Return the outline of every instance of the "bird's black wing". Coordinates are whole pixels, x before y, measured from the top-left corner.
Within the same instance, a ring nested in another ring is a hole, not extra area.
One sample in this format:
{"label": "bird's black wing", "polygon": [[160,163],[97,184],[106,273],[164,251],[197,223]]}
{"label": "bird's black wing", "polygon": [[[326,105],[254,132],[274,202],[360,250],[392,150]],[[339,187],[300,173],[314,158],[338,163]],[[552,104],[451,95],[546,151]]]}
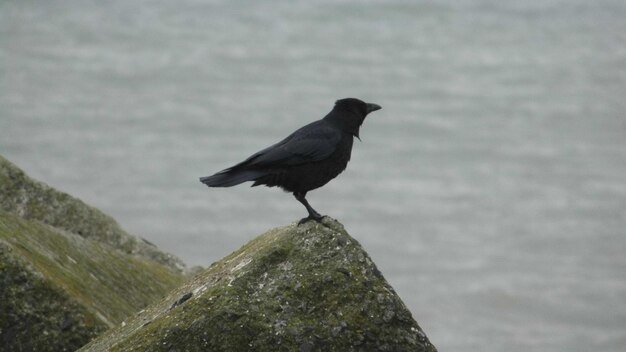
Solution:
{"label": "bird's black wing", "polygon": [[331,155],[336,149],[338,144],[342,137],[342,132],[338,128],[323,120],[319,120],[297,130],[282,141],[260,151],[256,153],[244,161],[210,176],[200,178],[201,182],[211,187],[229,187],[264,176],[273,168],[288,167],[323,160]]}
{"label": "bird's black wing", "polygon": [[341,139],[342,135],[341,131],[323,119],[302,127],[280,142],[258,152],[240,164],[247,166],[254,167],[293,166],[305,163],[320,161],[330,156],[336,149],[337,145]]}

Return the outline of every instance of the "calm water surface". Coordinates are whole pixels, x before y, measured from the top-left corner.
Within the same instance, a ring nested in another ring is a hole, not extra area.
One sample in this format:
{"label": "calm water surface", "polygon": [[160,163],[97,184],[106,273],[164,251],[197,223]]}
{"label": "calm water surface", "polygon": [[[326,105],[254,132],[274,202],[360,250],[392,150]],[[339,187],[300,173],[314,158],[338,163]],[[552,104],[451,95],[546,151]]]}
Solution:
{"label": "calm water surface", "polygon": [[626,351],[626,3],[619,1],[306,1],[68,1],[10,0],[0,3],[0,153],[37,178],[77,196],[114,216],[126,228],[195,265],[209,265],[269,228],[289,224],[307,213],[291,196],[275,189],[242,187],[209,191],[196,178],[215,172],[282,138],[294,129],[324,115],[338,98],[355,96],[384,106],[366,120],[347,171],[322,189],[308,195],[315,208],[338,219],[361,242],[441,351]]}

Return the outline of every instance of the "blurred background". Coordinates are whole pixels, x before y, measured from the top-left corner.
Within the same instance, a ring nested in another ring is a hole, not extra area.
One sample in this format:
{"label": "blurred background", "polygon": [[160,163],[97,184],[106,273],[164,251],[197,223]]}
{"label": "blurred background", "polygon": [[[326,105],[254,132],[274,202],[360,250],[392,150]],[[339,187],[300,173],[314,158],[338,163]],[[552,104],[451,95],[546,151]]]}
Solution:
{"label": "blurred background", "polygon": [[188,265],[209,265],[270,228],[286,225],[306,216],[305,209],[289,194],[266,188],[207,189],[197,178],[212,174],[283,138],[295,129],[328,113],[337,98],[357,97],[384,107],[366,119],[347,171],[322,189],[309,193],[309,201],[319,211],[340,220],[363,245],[440,351],[626,351],[626,3],[622,1],[545,0],[539,1],[318,1],[6,0],[0,3],[0,153],[36,178],[80,198],[112,215],[128,230],[181,257]]}

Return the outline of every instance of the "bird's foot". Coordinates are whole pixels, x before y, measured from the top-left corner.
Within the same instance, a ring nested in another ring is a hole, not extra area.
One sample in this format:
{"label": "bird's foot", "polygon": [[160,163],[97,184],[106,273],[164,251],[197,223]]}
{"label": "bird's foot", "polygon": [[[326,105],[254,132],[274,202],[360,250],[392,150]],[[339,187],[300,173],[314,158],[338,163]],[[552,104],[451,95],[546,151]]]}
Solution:
{"label": "bird's foot", "polygon": [[310,215],[307,217],[301,219],[298,223],[298,225],[301,225],[311,220],[316,221],[321,223],[323,219],[325,216],[317,214],[315,215]]}

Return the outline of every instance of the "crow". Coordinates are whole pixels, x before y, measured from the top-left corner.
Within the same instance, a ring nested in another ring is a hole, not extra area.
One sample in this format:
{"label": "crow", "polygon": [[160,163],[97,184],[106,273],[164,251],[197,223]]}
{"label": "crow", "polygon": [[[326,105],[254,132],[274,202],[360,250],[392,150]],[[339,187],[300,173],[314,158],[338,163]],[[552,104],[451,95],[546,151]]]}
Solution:
{"label": "crow", "polygon": [[324,217],[313,209],[305,197],[307,192],[323,186],[342,172],[350,159],[353,142],[353,137],[359,138],[359,129],[368,114],[382,108],[378,104],[367,103],[355,98],[337,99],[332,110],[323,118],[302,127],[281,141],[254,154],[242,162],[219,172],[211,176],[201,177],[200,181],[210,187],[231,187],[247,181],[253,181],[252,186],[264,185],[268,187],[279,187],[292,194],[308,210],[308,217],[301,219],[299,225],[310,220],[320,221]]}

